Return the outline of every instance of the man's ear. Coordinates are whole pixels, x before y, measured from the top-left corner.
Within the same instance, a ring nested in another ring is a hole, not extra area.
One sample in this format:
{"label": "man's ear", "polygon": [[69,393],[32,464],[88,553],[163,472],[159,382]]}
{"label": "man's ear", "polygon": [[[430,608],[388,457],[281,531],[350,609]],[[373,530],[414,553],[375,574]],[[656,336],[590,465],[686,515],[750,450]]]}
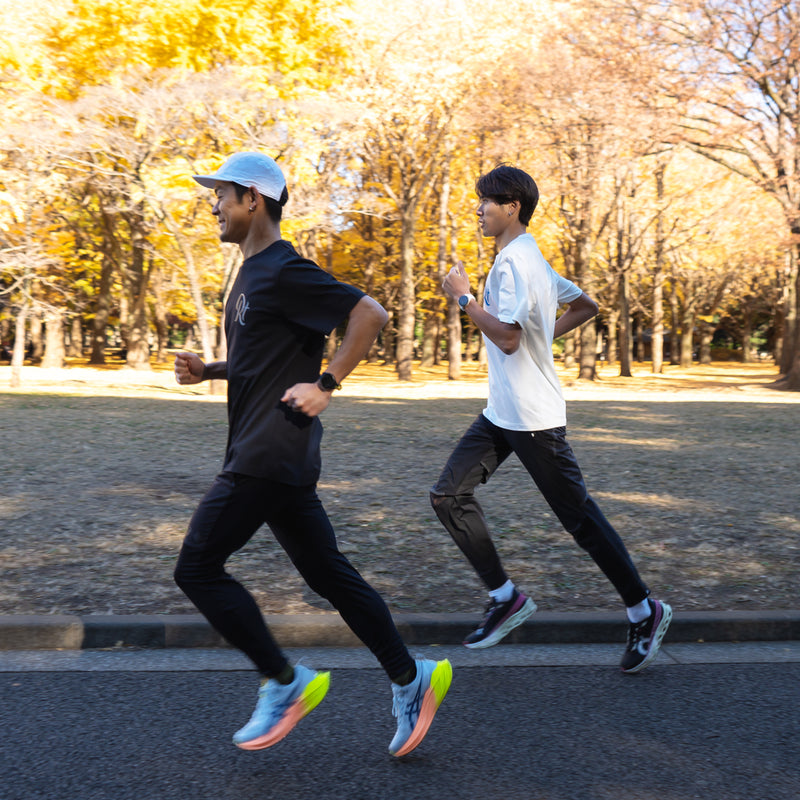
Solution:
{"label": "man's ear", "polygon": [[259,192],[255,186],[250,186],[249,189],[249,211],[254,212],[258,206],[259,200]]}

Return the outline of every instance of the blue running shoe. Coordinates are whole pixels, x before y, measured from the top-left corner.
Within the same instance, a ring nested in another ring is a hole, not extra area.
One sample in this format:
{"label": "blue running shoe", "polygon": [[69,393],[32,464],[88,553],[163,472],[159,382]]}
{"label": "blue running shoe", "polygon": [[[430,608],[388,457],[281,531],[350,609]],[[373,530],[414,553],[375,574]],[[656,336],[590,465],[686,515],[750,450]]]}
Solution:
{"label": "blue running shoe", "polygon": [[330,682],[330,672],[315,672],[301,665],[295,665],[294,670],[294,681],[284,686],[274,679],[267,680],[259,689],[257,705],[248,723],[233,735],[233,742],[240,748],[246,750],[259,750],[267,748],[282,740],[295,726],[298,722],[318,705],[326,695]]}
{"label": "blue running shoe", "polygon": [[438,661],[418,659],[415,661],[417,673],[415,679],[405,687],[392,683],[393,699],[393,714],[397,719],[397,730],[388,750],[393,756],[400,757],[409,753],[419,745],[427,733],[438,709],[449,689],[452,679],[452,666],[448,660]]}

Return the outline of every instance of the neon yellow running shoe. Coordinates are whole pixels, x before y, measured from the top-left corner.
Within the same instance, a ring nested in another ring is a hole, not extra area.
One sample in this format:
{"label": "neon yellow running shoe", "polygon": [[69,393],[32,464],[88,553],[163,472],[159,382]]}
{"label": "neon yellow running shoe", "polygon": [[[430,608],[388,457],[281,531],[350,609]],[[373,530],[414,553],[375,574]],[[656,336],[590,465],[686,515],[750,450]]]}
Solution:
{"label": "neon yellow running shoe", "polygon": [[415,661],[417,673],[415,679],[409,684],[403,687],[392,683],[393,699],[393,713],[397,720],[397,731],[389,747],[389,753],[398,757],[408,754],[419,745],[427,733],[438,709],[448,691],[452,681],[452,666],[447,659],[438,662],[419,659]]}
{"label": "neon yellow running shoe", "polygon": [[283,739],[295,726],[304,717],[322,701],[327,693],[330,682],[330,672],[315,672],[301,665],[295,665],[294,670],[294,681],[284,686],[274,679],[267,680],[259,689],[257,705],[248,723],[233,735],[233,743],[241,749],[250,750],[258,750],[268,748]]}

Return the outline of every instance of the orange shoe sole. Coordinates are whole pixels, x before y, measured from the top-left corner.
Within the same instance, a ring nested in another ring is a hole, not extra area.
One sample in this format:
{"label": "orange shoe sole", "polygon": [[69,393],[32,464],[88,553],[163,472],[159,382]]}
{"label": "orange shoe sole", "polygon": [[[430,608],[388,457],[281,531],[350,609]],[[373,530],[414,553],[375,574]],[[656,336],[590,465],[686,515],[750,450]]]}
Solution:
{"label": "orange shoe sole", "polygon": [[419,745],[427,733],[437,711],[448,691],[452,681],[452,667],[448,659],[438,662],[431,676],[431,684],[424,696],[416,726],[403,747],[393,754],[397,758],[409,753]]}
{"label": "orange shoe sole", "polygon": [[330,672],[316,674],[306,687],[301,695],[287,709],[280,720],[268,733],[249,741],[236,744],[240,749],[252,751],[265,749],[274,745],[287,736],[302,718],[312,711],[324,698],[328,691],[330,683]]}

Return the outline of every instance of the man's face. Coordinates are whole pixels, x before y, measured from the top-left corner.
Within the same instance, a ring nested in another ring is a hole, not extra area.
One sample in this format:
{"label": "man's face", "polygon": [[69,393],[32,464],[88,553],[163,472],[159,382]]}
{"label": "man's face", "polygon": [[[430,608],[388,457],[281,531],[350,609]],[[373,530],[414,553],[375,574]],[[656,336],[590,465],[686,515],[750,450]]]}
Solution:
{"label": "man's face", "polygon": [[240,201],[237,196],[234,186],[228,182],[216,182],[214,189],[216,201],[212,208],[212,213],[218,218],[220,240],[224,242],[239,243],[243,241],[249,230],[252,216],[249,210],[250,196],[246,192]]}
{"label": "man's face", "polygon": [[511,204],[499,204],[493,199],[485,197],[479,197],[479,203],[476,210],[479,226],[483,236],[490,237],[498,237],[508,226],[512,218],[508,212]]}

